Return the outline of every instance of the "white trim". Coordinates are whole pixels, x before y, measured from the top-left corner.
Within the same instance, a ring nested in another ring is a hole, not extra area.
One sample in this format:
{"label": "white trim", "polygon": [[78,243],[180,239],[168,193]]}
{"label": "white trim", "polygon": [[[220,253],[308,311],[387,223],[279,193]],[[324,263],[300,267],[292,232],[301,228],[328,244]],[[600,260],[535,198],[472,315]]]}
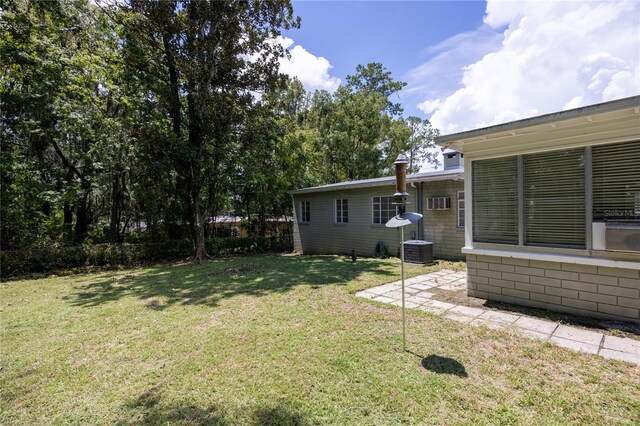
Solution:
{"label": "white trim", "polygon": [[[344,219],[344,203],[346,200],[347,206],[347,208],[348,209],[348,202],[348,198],[337,198],[335,199],[334,200],[334,224],[344,225],[348,224],[349,220],[348,215],[348,210],[347,210],[347,213],[346,222]],[[340,221],[338,221],[338,202],[340,202],[342,216]]]}
{"label": "white trim", "polygon": [[599,258],[567,255],[546,253],[542,253],[523,251],[513,251],[475,248],[466,246],[460,251],[464,254],[493,256],[543,261],[547,261],[561,263],[567,263],[588,265],[595,266],[610,267],[640,270],[640,262],[623,261]]}
{"label": "white trim", "polygon": [[[300,218],[299,223],[310,223],[310,201],[306,200],[302,200],[299,202],[300,208]],[[309,203],[308,211],[309,215],[309,220],[304,220],[303,205],[303,203]]]}
{"label": "white trim", "polygon": [[[356,188],[391,187],[395,186],[395,176],[387,177],[343,182],[314,187],[304,188],[288,191],[289,195],[299,195],[303,194],[321,192],[352,189]],[[459,168],[420,173],[407,176],[407,183],[435,182],[436,181],[446,181],[450,180],[454,181],[464,179],[464,171],[462,167]]]}
{"label": "white trim", "polygon": [[465,178],[464,181],[465,201],[466,199],[465,208],[465,246],[473,246],[473,213],[472,209],[473,205],[473,187],[472,183],[473,169],[472,161],[467,155],[464,159]]}
{"label": "white trim", "polygon": [[[376,226],[385,225],[386,223],[387,222],[382,222],[382,204],[380,200],[380,214],[381,222],[379,223],[375,223],[374,220],[374,207],[373,209],[374,203],[374,198],[387,198],[391,199],[388,201],[393,201],[393,196],[383,195],[376,195],[371,197],[371,205],[370,203],[371,211],[371,225]],[[396,215],[395,211],[392,210],[392,217]]]}

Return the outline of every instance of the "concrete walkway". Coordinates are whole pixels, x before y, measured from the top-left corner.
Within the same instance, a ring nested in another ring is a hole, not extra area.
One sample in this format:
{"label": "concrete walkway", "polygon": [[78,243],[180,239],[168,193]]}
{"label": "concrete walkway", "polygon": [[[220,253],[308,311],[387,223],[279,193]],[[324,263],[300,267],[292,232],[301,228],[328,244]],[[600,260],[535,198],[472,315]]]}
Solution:
{"label": "concrete walkway", "polygon": [[[428,291],[435,288],[442,290],[461,290],[466,288],[466,273],[443,270],[438,272],[419,276],[405,280],[405,304],[407,308],[417,309],[442,316],[462,323],[474,325],[485,325],[492,328],[512,327],[517,329],[527,336],[574,350],[599,355],[606,358],[625,361],[640,365],[640,341],[631,339],[605,335],[601,333],[524,315],[499,312],[482,308],[470,307],[432,300],[435,293]],[[356,296],[401,307],[401,281],[396,281],[356,293]]]}

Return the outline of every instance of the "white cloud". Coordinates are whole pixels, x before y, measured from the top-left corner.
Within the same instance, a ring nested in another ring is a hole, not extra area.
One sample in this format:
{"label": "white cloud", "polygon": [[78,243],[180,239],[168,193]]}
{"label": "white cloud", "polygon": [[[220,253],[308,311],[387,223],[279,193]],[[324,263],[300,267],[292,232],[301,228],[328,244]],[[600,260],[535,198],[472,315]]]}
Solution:
{"label": "white cloud", "polygon": [[301,46],[297,45],[293,46],[294,42],[291,38],[283,37],[279,37],[278,40],[290,53],[290,58],[285,58],[280,60],[280,71],[285,74],[297,77],[308,91],[313,91],[318,89],[333,92],[338,88],[341,82],[339,78],[331,76],[329,72],[332,66],[326,58],[313,55]]}
{"label": "white cloud", "polygon": [[[425,94],[418,106],[425,114],[431,114],[431,123],[444,134],[476,128],[532,116],[640,94],[640,3],[633,1],[599,2],[546,2],[535,1],[509,2],[488,0],[484,24],[501,37],[501,43],[479,58],[449,70],[448,75],[458,73],[461,77],[457,87],[445,95]],[[491,46],[484,41],[481,47]]]}
{"label": "white cloud", "polygon": [[439,99],[431,100],[427,100],[419,104],[418,103],[418,108],[426,114],[431,114],[435,111],[442,106],[442,101],[438,98]]}
{"label": "white cloud", "polygon": [[407,100],[443,98],[452,93],[457,87],[463,76],[464,66],[480,59],[486,54],[499,48],[502,41],[502,35],[487,26],[483,26],[477,30],[460,33],[434,46],[427,48],[424,53],[430,57],[428,61],[408,72],[403,78],[408,84],[402,92],[402,96],[407,96]]}

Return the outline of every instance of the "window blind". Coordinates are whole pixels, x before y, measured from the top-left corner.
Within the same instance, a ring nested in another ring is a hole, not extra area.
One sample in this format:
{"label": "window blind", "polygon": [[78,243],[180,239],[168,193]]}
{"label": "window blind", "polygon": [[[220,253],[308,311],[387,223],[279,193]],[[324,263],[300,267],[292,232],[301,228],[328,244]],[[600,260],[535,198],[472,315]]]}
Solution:
{"label": "window blind", "polygon": [[473,229],[474,241],[511,244],[518,244],[518,238],[517,157],[513,156],[496,159],[473,161],[472,171],[473,191]]}
{"label": "window blind", "polygon": [[546,245],[560,247],[585,248],[585,184],[584,149],[571,149],[524,156],[524,184],[525,230],[525,244],[532,245]]}
{"label": "window blind", "polygon": [[592,147],[593,217],[593,221],[615,221],[640,222],[640,141],[628,142]]}

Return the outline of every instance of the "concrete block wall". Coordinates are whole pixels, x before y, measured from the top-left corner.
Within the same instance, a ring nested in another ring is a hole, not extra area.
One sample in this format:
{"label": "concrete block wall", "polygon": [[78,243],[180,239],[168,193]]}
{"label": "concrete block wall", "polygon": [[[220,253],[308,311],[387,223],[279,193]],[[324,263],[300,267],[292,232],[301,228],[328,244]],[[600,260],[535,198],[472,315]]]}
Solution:
{"label": "concrete block wall", "polygon": [[586,265],[479,255],[467,255],[468,287],[468,295],[485,299],[590,317],[640,322],[640,270],[615,268]]}

